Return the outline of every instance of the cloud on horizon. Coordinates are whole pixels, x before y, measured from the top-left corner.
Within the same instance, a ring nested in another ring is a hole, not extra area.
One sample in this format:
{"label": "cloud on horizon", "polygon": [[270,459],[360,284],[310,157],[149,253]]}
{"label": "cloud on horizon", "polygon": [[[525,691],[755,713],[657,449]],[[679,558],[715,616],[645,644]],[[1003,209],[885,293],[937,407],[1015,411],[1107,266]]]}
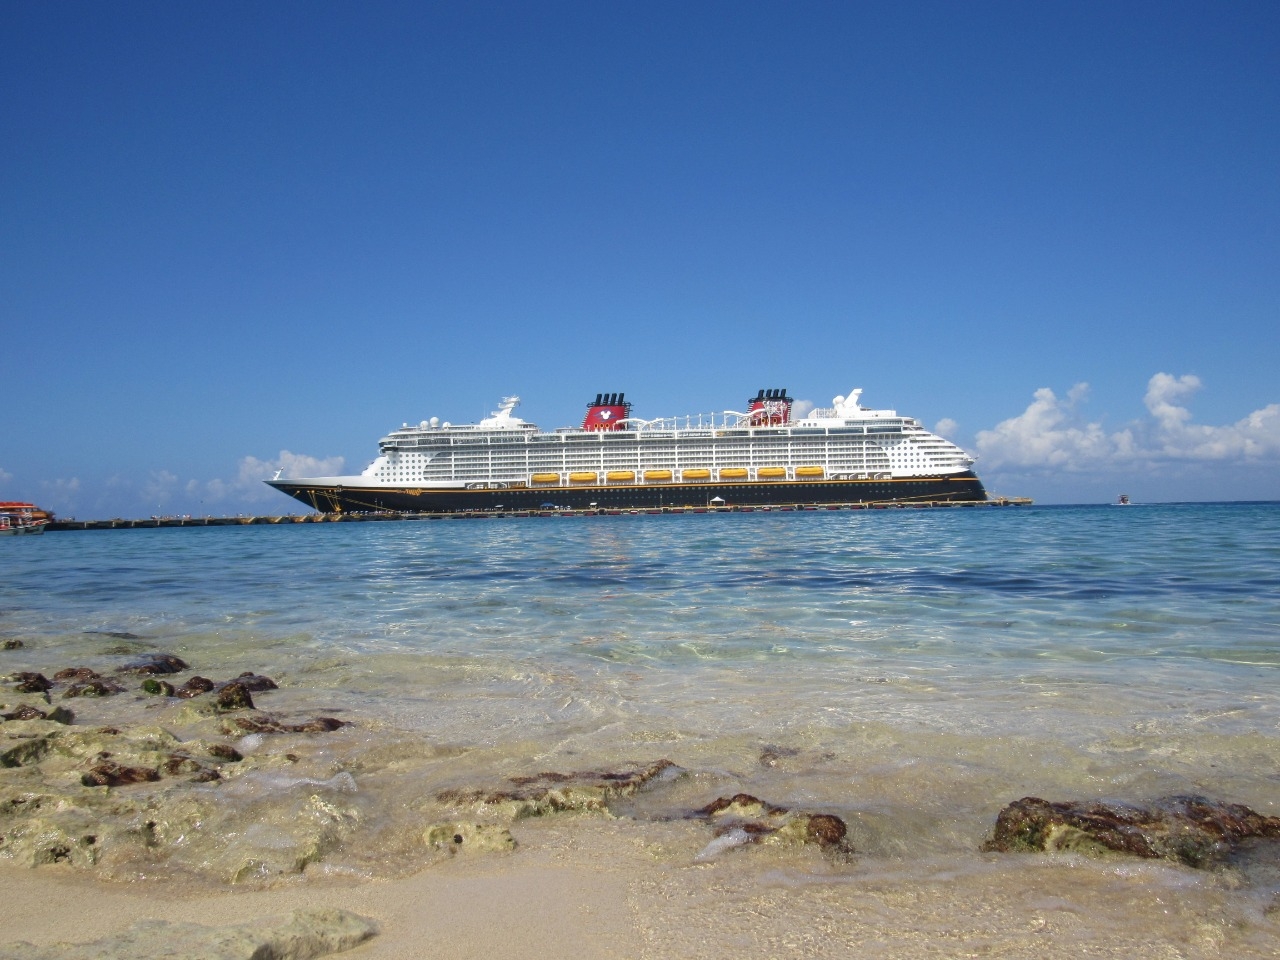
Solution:
{"label": "cloud on horizon", "polygon": [[985,468],[1036,468],[1071,471],[1096,470],[1100,467],[1144,467],[1160,463],[1232,461],[1256,462],[1280,457],[1280,404],[1271,404],[1230,425],[1216,426],[1196,424],[1184,402],[1203,386],[1195,375],[1175,376],[1161,372],[1151,377],[1143,400],[1150,416],[1110,432],[1099,422],[1088,422],[1078,410],[1088,393],[1088,383],[1075,384],[1062,400],[1049,388],[1040,388],[1024,412],[976,435],[976,447]]}
{"label": "cloud on horizon", "polygon": [[280,473],[286,477],[320,477],[341,475],[345,462],[345,457],[318,458],[282,449],[276,458],[265,460],[250,456],[243,457],[239,462],[238,473],[234,480],[215,479],[202,483],[196,480],[188,481],[187,490],[190,495],[203,494],[204,499],[216,502],[233,499],[252,502],[283,496],[262,482]]}

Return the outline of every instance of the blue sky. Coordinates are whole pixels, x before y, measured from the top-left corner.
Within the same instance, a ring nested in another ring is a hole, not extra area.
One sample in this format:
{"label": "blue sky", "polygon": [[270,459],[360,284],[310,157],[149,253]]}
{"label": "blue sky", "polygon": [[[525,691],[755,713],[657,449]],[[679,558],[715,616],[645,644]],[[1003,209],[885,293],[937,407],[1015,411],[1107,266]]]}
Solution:
{"label": "blue sky", "polygon": [[257,482],[279,466],[363,469],[386,431],[430,416],[473,421],[511,392],[525,398],[519,414],[547,428],[575,423],[597,391],[625,391],[642,417],[739,408],[760,387],[782,387],[817,405],[862,386],[865,403],[914,415],[975,453],[989,490],[1053,501],[1280,498],[1280,5],[1263,3],[230,3],[2,3],[0,7],[0,325],[9,354],[1,378],[0,499],[29,499],[75,517],[291,511],[297,505]]}

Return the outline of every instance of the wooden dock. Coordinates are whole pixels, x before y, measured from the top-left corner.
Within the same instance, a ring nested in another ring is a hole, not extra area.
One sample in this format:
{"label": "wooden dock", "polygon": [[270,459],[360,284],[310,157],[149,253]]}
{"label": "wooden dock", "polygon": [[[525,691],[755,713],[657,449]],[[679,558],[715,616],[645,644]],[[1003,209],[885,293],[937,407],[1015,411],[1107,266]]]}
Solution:
{"label": "wooden dock", "polygon": [[447,520],[472,520],[547,517],[565,518],[599,516],[658,515],[728,513],[812,512],[917,509],[962,509],[1027,506],[1033,502],[1028,498],[998,497],[984,501],[895,501],[813,504],[683,506],[669,506],[646,508],[606,508],[472,511],[445,513],[316,513],[254,516],[210,517],[177,516],[140,519],[74,520],[52,520],[45,531],[138,529],[297,524]]}

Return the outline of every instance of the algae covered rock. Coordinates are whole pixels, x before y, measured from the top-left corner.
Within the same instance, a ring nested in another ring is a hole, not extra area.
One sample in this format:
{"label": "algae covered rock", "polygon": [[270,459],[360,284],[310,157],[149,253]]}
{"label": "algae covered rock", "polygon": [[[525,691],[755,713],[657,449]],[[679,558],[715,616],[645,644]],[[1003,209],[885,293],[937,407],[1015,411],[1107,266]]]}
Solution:
{"label": "algae covered rock", "polygon": [[267,880],[283,875],[297,874],[339,848],[359,827],[360,813],[353,807],[340,805],[313,793],[297,806],[279,807],[243,831],[237,843],[227,849],[211,863],[215,870],[231,883]]}
{"label": "algae covered rock", "polygon": [[251,710],[255,709],[252,698],[248,689],[243,683],[232,681],[217,691],[214,701],[215,709],[222,711]]}
{"label": "algae covered rock", "polygon": [[8,721],[46,720],[63,724],[71,724],[74,719],[74,712],[64,707],[57,707],[49,711],[44,711],[29,704],[20,704],[11,712],[0,714],[0,719]]}
{"label": "algae covered rock", "polygon": [[516,841],[507,828],[498,825],[461,822],[449,822],[430,826],[423,834],[423,841],[429,847],[439,851],[445,851],[452,855],[462,852],[478,852],[509,851],[515,849]]}
{"label": "algae covered rock", "polygon": [[175,655],[158,652],[153,652],[140,659],[121,666],[116,672],[126,674],[149,675],[174,674],[182,672],[189,669],[187,663]]}
{"label": "algae covered rock", "polygon": [[226,734],[273,734],[296,733],[319,733],[332,731],[347,725],[344,721],[329,717],[317,717],[310,720],[292,724],[283,722],[269,715],[235,718],[231,725],[222,727]]}
{"label": "algae covered rock", "polygon": [[992,838],[982,846],[985,851],[1001,852],[1030,851],[1069,851],[1096,855],[1118,853],[1177,862],[1198,869],[1220,863],[1244,840],[1252,838],[1280,838],[1280,817],[1268,817],[1242,805],[1224,803],[1197,796],[1170,796],[1141,805],[1096,801],[1052,802],[1029,796],[1007,805],[999,814]]}
{"label": "algae covered rock", "polygon": [[98,861],[101,849],[99,831],[92,817],[81,811],[58,811],[63,815],[56,817],[31,816],[6,825],[0,836],[0,855],[19,866],[33,867],[64,862],[81,868],[94,866]]}
{"label": "algae covered rock", "polygon": [[175,692],[175,696],[186,699],[198,696],[214,689],[215,685],[212,680],[197,675],[190,678],[179,688]]}
{"label": "algae covered rock", "polygon": [[249,670],[240,674],[234,682],[239,683],[252,692],[261,692],[278,689],[276,682],[269,677],[257,675]]}
{"label": "algae covered rock", "polygon": [[778,845],[802,845],[811,844],[830,849],[843,848],[847,837],[847,826],[841,818],[830,814],[798,812],[766,802],[748,794],[741,793],[732,796],[719,798],[695,812],[695,816],[713,823],[716,837],[727,841],[713,846],[710,851],[753,843],[764,843]]}
{"label": "algae covered rock", "polygon": [[23,671],[12,675],[9,679],[15,684],[15,688],[18,692],[29,693],[45,693],[52,688],[52,682],[41,674],[36,672]]}
{"label": "algae covered rock", "polygon": [[63,698],[86,697],[101,697],[112,696],[123,691],[123,687],[109,679],[98,677],[72,683],[63,694]]}
{"label": "algae covered rock", "polygon": [[175,689],[172,684],[167,681],[159,680],[153,677],[149,677],[141,683],[141,689],[149,695],[158,696],[175,697]]}
{"label": "algae covered rock", "polygon": [[546,772],[533,775],[508,778],[511,786],[498,789],[446,790],[437,794],[437,799],[447,803],[488,807],[510,819],[568,811],[591,811],[608,813],[608,802],[632,795],[655,779],[678,776],[681,771],[673,762],[664,759],[648,765],[615,771],[583,771],[568,773]]}
{"label": "algae covered rock", "polygon": [[142,766],[130,767],[108,759],[93,765],[80,779],[85,786],[101,786],[114,787],[122,785],[156,781],[160,779],[159,770]]}

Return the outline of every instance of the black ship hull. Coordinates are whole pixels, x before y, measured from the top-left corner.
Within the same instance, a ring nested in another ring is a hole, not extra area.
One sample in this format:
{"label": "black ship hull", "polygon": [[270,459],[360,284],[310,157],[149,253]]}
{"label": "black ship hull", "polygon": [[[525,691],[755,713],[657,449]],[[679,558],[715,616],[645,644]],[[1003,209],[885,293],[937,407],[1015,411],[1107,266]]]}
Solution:
{"label": "black ship hull", "polygon": [[667,483],[636,485],[594,485],[542,487],[491,484],[469,488],[436,489],[409,487],[340,486],[281,480],[266,481],[272,486],[320,513],[450,513],[480,511],[515,511],[553,509],[624,509],[678,507],[793,505],[842,503],[981,502],[988,499],[984,486],[972,471],[952,475],[897,479]]}

